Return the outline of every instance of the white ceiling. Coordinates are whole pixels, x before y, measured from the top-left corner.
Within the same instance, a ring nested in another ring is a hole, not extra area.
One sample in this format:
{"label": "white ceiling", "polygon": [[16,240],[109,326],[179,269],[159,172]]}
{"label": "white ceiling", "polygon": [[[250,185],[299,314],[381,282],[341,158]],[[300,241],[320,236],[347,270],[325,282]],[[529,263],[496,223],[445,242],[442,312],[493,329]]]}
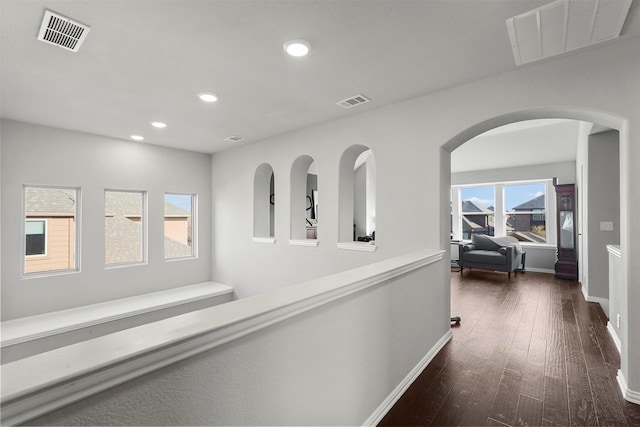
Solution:
{"label": "white ceiling", "polygon": [[[1,116],[6,118],[125,139],[140,133],[148,143],[210,153],[239,145],[223,139],[236,134],[247,139],[240,144],[255,142],[296,129],[366,111],[428,93],[516,69],[505,21],[510,18],[550,2],[546,0],[364,0],[289,0],[178,0],[88,0],[48,1],[1,0],[0,7],[1,69]],[[46,8],[92,27],[78,54],[35,40]],[[284,54],[282,44],[291,38],[304,38],[312,45],[309,57],[291,58]],[[640,34],[637,0],[633,3],[621,37],[635,37]],[[345,111],[335,102],[357,94],[367,95],[372,101]],[[220,94],[218,103],[204,105],[195,94],[207,90]],[[149,123],[156,120],[168,123],[165,129],[153,129]]]}
{"label": "white ceiling", "polygon": [[481,170],[496,169],[570,161],[576,161],[577,147],[579,135],[579,121],[558,119],[546,119],[542,120],[530,120],[499,127],[477,136],[453,151],[451,157],[451,169],[453,173]]}

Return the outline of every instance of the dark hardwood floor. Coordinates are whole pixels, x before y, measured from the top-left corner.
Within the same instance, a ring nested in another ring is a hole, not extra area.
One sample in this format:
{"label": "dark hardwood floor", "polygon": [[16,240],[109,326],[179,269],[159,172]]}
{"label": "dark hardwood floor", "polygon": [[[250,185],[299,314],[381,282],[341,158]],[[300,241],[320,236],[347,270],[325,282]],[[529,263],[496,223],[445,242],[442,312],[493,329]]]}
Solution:
{"label": "dark hardwood floor", "polygon": [[462,316],[462,324],[453,327],[453,338],[431,362],[381,422],[382,426],[418,425],[423,426],[478,426],[482,425],[515,426],[640,426],[640,406],[626,402],[622,397],[616,379],[620,363],[619,354],[606,328],[606,316],[598,304],[586,302],[577,282],[553,279],[553,275],[527,272],[514,275],[509,282],[505,273],[464,270],[464,276],[452,272],[451,288],[452,298],[452,316]]}

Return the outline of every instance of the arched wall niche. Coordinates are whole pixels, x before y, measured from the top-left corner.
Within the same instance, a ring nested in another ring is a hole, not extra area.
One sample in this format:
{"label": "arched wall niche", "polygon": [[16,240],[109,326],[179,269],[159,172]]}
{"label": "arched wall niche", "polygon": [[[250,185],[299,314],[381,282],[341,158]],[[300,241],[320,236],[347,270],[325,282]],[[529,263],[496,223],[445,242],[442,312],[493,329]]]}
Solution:
{"label": "arched wall niche", "polygon": [[317,228],[314,198],[318,190],[318,180],[317,165],[312,157],[308,155],[300,155],[293,163],[291,169],[290,183],[291,187],[290,214],[290,242],[293,244],[304,242],[307,244],[317,244]]}
{"label": "arched wall niche", "polygon": [[272,241],[275,236],[275,185],[274,172],[272,166],[268,163],[262,163],[256,170],[254,177],[254,219],[253,223],[254,227],[253,234],[254,240],[257,239],[263,241]]}
{"label": "arched wall niche", "polygon": [[358,144],[348,147],[341,157],[339,167],[339,237],[339,242],[354,242],[358,236],[370,236],[375,232],[376,178],[377,173],[374,154],[368,146]]}

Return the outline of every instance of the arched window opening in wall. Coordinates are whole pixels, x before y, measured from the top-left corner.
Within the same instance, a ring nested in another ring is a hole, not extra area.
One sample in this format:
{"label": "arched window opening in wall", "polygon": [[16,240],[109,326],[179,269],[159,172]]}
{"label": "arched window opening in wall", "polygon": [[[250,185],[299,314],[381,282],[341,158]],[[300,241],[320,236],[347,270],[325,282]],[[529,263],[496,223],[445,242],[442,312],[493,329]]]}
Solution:
{"label": "arched window opening in wall", "polygon": [[291,202],[290,225],[290,243],[294,245],[313,246],[317,246],[318,208],[318,168],[313,158],[307,155],[304,155],[297,158],[292,165],[291,176]]}
{"label": "arched window opening in wall", "polygon": [[349,249],[371,251],[375,250],[376,220],[376,197],[377,173],[375,159],[371,150],[363,145],[354,145],[346,150],[340,161],[339,215],[339,241],[338,246],[344,249]]}
{"label": "arched window opening in wall", "polygon": [[253,240],[257,242],[266,243],[275,243],[275,184],[273,168],[267,163],[263,163],[257,169],[254,178],[254,221]]}

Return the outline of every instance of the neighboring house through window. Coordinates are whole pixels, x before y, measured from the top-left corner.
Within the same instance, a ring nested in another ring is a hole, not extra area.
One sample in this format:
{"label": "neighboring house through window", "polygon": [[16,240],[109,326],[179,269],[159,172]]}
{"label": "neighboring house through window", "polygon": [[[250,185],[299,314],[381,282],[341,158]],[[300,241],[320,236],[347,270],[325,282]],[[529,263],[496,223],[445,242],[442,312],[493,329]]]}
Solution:
{"label": "neighboring house through window", "polygon": [[452,202],[451,206],[452,238],[467,240],[474,234],[482,234],[500,236],[512,236],[523,242],[537,244],[551,243],[552,236],[547,233],[547,222],[549,206],[548,194],[552,194],[552,180],[547,180],[528,182],[507,182],[494,184],[452,186]]}
{"label": "neighboring house through window", "polygon": [[24,186],[24,193],[24,246],[23,250],[24,258],[23,272],[27,275],[37,273],[47,273],[73,270],[77,270],[77,205],[79,190],[74,188]]}
{"label": "neighboring house through window", "polygon": [[139,264],[145,262],[146,258],[145,244],[146,238],[145,192],[138,191],[105,190],[105,265],[110,266]]}
{"label": "neighboring house through window", "polygon": [[165,259],[175,259],[195,256],[194,227],[194,217],[196,196],[183,194],[165,194],[164,199],[164,253]]}

